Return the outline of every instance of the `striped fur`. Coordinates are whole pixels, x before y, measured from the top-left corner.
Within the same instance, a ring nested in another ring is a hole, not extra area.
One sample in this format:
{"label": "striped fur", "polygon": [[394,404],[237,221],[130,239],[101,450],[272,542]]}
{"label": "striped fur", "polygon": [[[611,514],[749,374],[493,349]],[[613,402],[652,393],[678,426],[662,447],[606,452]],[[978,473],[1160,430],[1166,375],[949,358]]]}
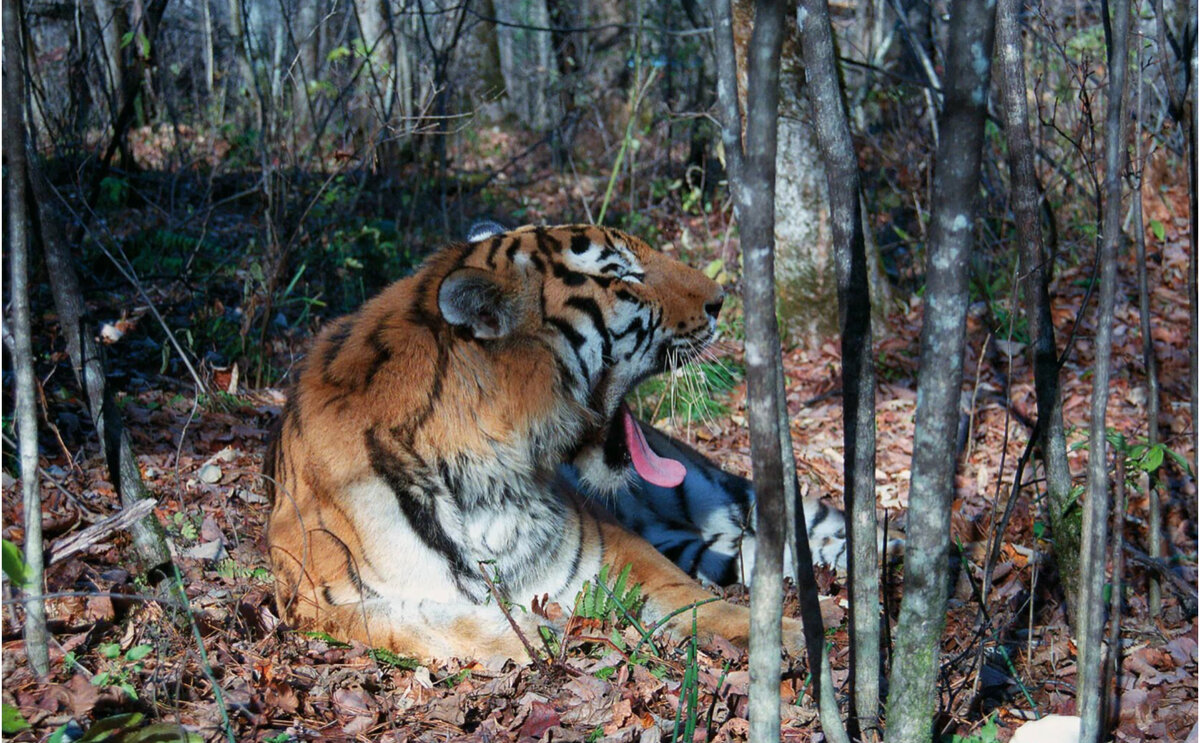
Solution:
{"label": "striped fur", "polygon": [[[604,499],[609,509],[622,525],[643,537],[688,574],[704,582],[721,586],[751,582],[756,540],[754,526],[755,495],[751,481],[726,472],[691,447],[647,425],[640,424],[651,448],[661,456],[684,462],[688,470],[683,482],[672,488],[656,486],[633,473],[624,486]],[[846,524],[843,512],[814,496],[802,500],[814,563],[846,570]],[[887,547],[891,556],[899,553],[904,543],[894,534]],[[784,550],[784,574],[792,574],[792,551]],[[570,467],[564,467],[564,476],[575,483],[576,477]]]}
{"label": "striped fur", "polygon": [[[541,596],[569,607],[583,583],[604,565],[632,567],[632,579],[643,584],[649,620],[712,596],[648,543],[580,496],[559,471],[568,465],[589,492],[613,493],[627,481],[630,457],[619,436],[623,396],[639,381],[663,370],[669,354],[695,352],[711,339],[723,293],[717,284],[626,234],[593,226],[473,230],[471,242],[447,247],[430,257],[414,275],[392,285],[353,315],[330,324],[314,343],[291,394],[266,457],[265,470],[274,487],[267,536],[280,611],[291,622],[418,657],[503,656],[524,659],[527,653],[490,594],[489,578],[504,599],[522,606]],[[699,631],[746,644],[749,613],[742,607],[715,601],[697,609]],[[786,619],[784,644],[793,651],[802,646],[800,623]],[[516,609],[513,616],[529,638],[544,619]],[[691,631],[691,612],[680,617],[678,631]]]}

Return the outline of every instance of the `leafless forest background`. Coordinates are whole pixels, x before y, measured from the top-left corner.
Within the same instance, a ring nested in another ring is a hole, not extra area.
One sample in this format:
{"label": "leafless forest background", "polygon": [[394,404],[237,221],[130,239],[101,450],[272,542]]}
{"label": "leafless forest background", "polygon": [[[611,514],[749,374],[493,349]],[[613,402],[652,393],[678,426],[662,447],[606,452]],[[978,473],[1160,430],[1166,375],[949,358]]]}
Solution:
{"label": "leafless forest background", "polygon": [[[5,236],[3,703],[5,740],[296,740],[339,739],[744,740],[748,733],[746,655],[732,647],[663,647],[653,660],[576,637],[547,674],[462,660],[431,666],[279,626],[261,541],[266,505],[258,473],[266,430],[311,336],[485,217],[505,224],[599,222],[633,232],[726,283],[734,296],[722,319],[721,365],[646,383],[631,399],[644,417],[686,439],[731,471],[749,474],[740,245],[721,134],[712,8],[689,0],[462,0],[5,0],[5,222],[27,216],[31,351],[21,352],[11,229]],[[1074,554],[1079,554],[1097,331],[1111,320],[1113,359],[1106,415],[1115,549],[1109,582],[1115,626],[1105,697],[1115,740],[1195,740],[1197,691],[1196,504],[1195,3],[1137,0],[1131,8],[1113,318],[1102,317],[1097,303],[1105,212],[1105,111],[1111,84],[1108,2],[1016,3],[1042,250],[1026,251],[999,60],[994,64],[977,199],[951,523],[955,555],[937,688],[937,735],[963,743],[1003,740],[1026,718],[1075,713]],[[847,0],[829,4],[859,179],[872,302],[878,508],[902,526],[921,516],[907,513],[934,173],[947,71],[949,1]],[[802,489],[842,503],[842,370],[834,248],[821,152],[811,122],[795,8],[788,4],[781,75],[775,267],[788,406]],[[1052,504],[1035,379],[1039,315],[1024,292],[1044,270],[1069,491]],[[40,491],[48,649],[45,673],[22,635],[29,618],[27,484]],[[846,580],[819,572],[836,690],[847,708]],[[783,738],[820,741],[803,659],[783,676]],[[19,360],[31,362],[36,436],[19,430]],[[883,574],[885,667],[902,578]],[[744,62],[754,7],[733,3],[734,46]],[[630,635],[610,617],[592,617],[588,637]],[[178,573],[154,575],[156,543],[168,544]],[[19,448],[36,440],[36,475]]]}

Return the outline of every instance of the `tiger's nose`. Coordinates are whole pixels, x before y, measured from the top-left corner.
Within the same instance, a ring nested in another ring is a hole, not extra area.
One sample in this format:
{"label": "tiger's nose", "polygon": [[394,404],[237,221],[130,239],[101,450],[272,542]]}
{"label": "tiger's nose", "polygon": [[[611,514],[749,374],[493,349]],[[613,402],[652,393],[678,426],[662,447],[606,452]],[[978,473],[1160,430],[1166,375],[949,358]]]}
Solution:
{"label": "tiger's nose", "polygon": [[704,307],[706,313],[715,320],[718,316],[723,305],[724,297],[724,293],[722,290],[715,299],[705,304]]}

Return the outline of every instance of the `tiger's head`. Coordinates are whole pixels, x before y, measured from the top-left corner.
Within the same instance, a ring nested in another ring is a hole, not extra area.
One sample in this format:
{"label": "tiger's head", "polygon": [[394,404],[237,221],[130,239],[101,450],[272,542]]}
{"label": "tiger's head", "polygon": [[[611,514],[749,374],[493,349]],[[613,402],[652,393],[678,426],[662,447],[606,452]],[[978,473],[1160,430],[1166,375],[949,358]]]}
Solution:
{"label": "tiger's head", "polygon": [[631,465],[646,480],[669,488],[683,480],[683,464],[659,458],[651,452],[622,399],[636,384],[697,354],[713,339],[724,296],[721,286],[700,272],[655,250],[640,239],[613,229],[592,226],[524,227],[508,231],[492,223],[480,223],[469,232],[467,249],[437,287],[437,304],[443,319],[461,333],[487,343],[520,337],[547,346],[556,358],[562,392],[587,411],[585,422],[562,450],[591,491],[611,494],[625,483]]}

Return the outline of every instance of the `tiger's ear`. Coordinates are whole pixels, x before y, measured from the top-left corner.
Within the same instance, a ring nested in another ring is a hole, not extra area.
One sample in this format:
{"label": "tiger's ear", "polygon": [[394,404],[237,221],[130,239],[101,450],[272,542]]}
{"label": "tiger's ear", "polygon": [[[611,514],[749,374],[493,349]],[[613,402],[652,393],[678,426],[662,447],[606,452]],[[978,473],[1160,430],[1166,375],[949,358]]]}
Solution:
{"label": "tiger's ear", "polygon": [[443,317],[450,325],[468,327],[475,338],[492,339],[505,337],[513,331],[519,320],[519,298],[513,290],[505,286],[502,278],[493,273],[475,268],[461,268],[445,277],[438,291],[438,306]]}

